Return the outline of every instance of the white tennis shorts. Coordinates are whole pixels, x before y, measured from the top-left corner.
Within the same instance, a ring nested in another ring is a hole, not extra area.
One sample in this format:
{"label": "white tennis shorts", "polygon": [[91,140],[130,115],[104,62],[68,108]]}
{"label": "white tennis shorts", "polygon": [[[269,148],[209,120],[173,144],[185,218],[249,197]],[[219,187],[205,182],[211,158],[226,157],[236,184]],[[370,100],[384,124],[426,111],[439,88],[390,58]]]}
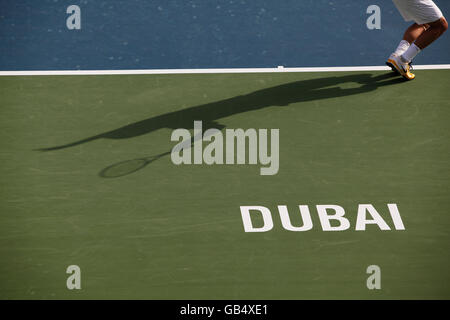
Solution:
{"label": "white tennis shorts", "polygon": [[420,25],[436,21],[443,17],[442,13],[438,6],[431,0],[392,0],[405,20],[406,21],[414,21]]}

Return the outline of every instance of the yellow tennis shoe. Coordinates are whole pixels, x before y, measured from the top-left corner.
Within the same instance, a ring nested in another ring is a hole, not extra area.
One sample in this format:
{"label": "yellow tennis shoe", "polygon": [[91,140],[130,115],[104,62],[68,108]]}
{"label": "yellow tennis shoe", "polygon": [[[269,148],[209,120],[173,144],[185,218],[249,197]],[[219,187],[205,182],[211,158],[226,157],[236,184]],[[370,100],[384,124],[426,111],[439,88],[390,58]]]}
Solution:
{"label": "yellow tennis shoe", "polygon": [[408,80],[412,80],[415,78],[415,74],[412,73],[411,63],[404,62],[400,56],[391,55],[386,63],[387,65],[396,70],[399,74],[403,76],[404,79]]}

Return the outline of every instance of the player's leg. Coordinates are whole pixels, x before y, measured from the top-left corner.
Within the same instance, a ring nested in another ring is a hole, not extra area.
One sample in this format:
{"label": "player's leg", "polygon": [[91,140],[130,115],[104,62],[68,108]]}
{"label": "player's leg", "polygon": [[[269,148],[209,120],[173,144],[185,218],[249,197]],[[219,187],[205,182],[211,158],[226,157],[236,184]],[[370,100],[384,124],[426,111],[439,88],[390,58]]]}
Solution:
{"label": "player's leg", "polygon": [[[388,58],[385,64],[390,67],[395,73],[402,74],[396,67],[393,62],[394,58],[398,57],[405,53],[413,42],[425,31],[428,26],[427,24],[422,24],[414,23],[404,32],[403,38],[400,42],[395,50]],[[398,10],[405,20],[406,21],[413,20],[412,15],[410,11],[410,3],[406,0],[393,0]]]}
{"label": "player's leg", "polygon": [[[391,56],[388,60],[388,65],[395,68],[405,79],[410,80],[414,79],[415,75],[410,72],[410,63],[419,52],[438,38],[448,27],[447,22],[443,16],[441,11],[432,0],[393,0],[405,20],[414,20],[415,24],[413,25],[405,32],[403,46],[401,49],[407,48],[401,55]],[[422,30],[420,30],[419,26],[422,26]],[[408,48],[406,42],[410,44]]]}
{"label": "player's leg", "polygon": [[415,39],[415,45],[421,49],[422,50],[424,49],[433,42],[441,36],[448,28],[448,23],[445,18],[446,17],[443,17],[438,20],[430,23],[427,25],[430,26]]}
{"label": "player's leg", "polygon": [[420,51],[424,49],[433,42],[441,36],[448,28],[448,24],[445,18],[441,17],[439,20],[432,22],[428,23],[429,28],[422,33],[399,58],[405,63],[410,63]]}
{"label": "player's leg", "polygon": [[386,63],[394,72],[397,72],[396,68],[393,65],[390,61],[391,60],[395,57],[401,56],[404,52],[405,53],[412,43],[429,27],[427,24],[421,25],[417,25],[419,24],[415,23],[409,27],[405,32],[402,39],[395,50],[389,57]]}
{"label": "player's leg", "polygon": [[[394,52],[390,56],[386,64],[390,65],[389,61],[394,57],[402,55],[409,47],[411,43],[413,43],[415,39],[419,37],[424,31],[424,27],[417,23],[414,23],[406,30],[401,41]],[[405,21],[409,21],[414,20],[411,11],[411,0],[393,0],[393,1],[399,12],[401,14]],[[392,65],[391,67],[396,70]]]}
{"label": "player's leg", "polygon": [[414,42],[420,36],[429,28],[428,24],[419,25],[415,23],[409,27],[405,32],[402,41],[407,41],[409,45],[410,44]]}

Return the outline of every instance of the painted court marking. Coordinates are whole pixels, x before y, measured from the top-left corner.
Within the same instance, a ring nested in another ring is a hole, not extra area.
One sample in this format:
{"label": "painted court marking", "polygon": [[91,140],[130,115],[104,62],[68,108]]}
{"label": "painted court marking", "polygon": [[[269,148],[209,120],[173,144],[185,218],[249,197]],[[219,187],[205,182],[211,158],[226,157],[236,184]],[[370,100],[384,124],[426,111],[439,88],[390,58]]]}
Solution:
{"label": "painted court marking", "polygon": [[[280,66],[276,68],[237,68],[215,69],[147,69],[113,70],[59,70],[37,71],[0,71],[0,76],[45,76],[68,75],[139,75],[162,74],[210,74],[233,73],[271,73],[294,72],[327,72],[360,71],[381,71],[390,70],[390,68],[386,66],[368,66],[346,67],[313,67],[285,68]],[[415,65],[414,70],[431,70],[450,69],[450,64],[442,64],[440,65]]]}

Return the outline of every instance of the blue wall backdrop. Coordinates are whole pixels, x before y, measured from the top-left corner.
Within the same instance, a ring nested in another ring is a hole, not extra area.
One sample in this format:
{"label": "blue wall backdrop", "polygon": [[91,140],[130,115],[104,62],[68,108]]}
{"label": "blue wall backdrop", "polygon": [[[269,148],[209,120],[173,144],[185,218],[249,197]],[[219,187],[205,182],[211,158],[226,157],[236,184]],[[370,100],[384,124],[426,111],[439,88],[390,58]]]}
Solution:
{"label": "blue wall backdrop", "polygon": [[[403,32],[410,23],[405,22],[397,11],[391,0],[195,0],[29,0],[0,0],[0,70],[114,69],[209,68],[260,67],[346,66],[381,65],[400,40]],[[437,64],[450,63],[450,33],[447,33],[415,60],[416,64]],[[373,3],[381,7],[381,30],[370,30],[366,27],[367,7]],[[78,5],[81,9],[81,30],[69,30],[66,26],[68,5]],[[445,14],[450,14],[450,0],[435,0]]]}

